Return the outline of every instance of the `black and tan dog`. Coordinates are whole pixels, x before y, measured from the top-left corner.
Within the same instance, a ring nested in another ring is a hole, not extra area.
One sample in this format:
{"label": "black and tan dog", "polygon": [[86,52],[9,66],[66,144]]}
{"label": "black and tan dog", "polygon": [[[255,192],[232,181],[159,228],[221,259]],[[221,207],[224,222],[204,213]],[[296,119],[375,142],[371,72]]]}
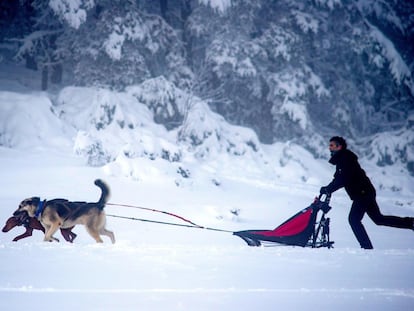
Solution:
{"label": "black and tan dog", "polygon": [[114,244],[115,242],[114,233],[105,228],[106,220],[106,216],[104,211],[104,207],[109,198],[109,188],[102,180],[98,179],[94,182],[102,191],[99,201],[95,203],[83,202],[75,202],[64,199],[56,199],[48,201],[43,201],[38,197],[34,197],[23,200],[20,204],[18,209],[14,212],[14,216],[20,216],[18,215],[26,210],[30,217],[36,217],[42,224],[46,230],[44,238],[44,241],[58,241],[53,235],[60,228],[68,228],[78,224],[83,224],[88,232],[98,243],[102,243],[101,235],[105,235],[109,237]]}

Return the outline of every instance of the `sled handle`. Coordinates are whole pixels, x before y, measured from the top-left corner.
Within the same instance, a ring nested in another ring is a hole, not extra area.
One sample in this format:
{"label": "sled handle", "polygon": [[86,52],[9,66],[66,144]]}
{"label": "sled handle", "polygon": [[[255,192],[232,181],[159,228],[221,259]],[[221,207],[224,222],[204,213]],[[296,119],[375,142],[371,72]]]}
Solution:
{"label": "sled handle", "polygon": [[[330,203],[331,196],[330,192],[329,194],[321,194],[319,195],[319,199],[321,202],[324,202],[328,204]],[[325,195],[325,199],[322,201],[321,198]]]}

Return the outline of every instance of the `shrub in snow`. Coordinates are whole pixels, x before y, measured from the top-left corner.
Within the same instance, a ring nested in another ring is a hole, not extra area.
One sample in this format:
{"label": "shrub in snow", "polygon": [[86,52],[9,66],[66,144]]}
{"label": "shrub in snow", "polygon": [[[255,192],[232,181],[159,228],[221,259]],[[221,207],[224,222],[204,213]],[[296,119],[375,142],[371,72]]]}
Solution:
{"label": "shrub in snow", "polygon": [[59,110],[61,118],[71,125],[79,132],[76,142],[76,153],[88,155],[89,162],[98,163],[107,162],[116,158],[121,151],[128,158],[140,157],[161,158],[171,161],[178,161],[181,157],[180,151],[168,137],[172,137],[163,126],[154,123],[152,114],[143,104],[138,102],[135,98],[125,93],[114,92],[103,89],[69,87],[62,90],[58,97],[56,109]]}
{"label": "shrub in snow", "polygon": [[[225,121],[223,117],[211,111],[206,103],[195,97],[191,97],[192,101],[191,106],[186,106],[186,101],[181,99],[189,96],[174,87],[162,77],[148,84],[129,88],[126,92],[116,92],[103,89],[72,87],[67,87],[60,92],[55,108],[62,120],[73,126],[77,132],[74,149],[76,153],[86,157],[90,165],[101,165],[114,161],[114,165],[106,169],[128,176],[134,176],[139,179],[142,173],[136,159],[145,158],[155,161],[161,160],[183,163],[175,166],[175,175],[179,175],[181,179],[174,178],[178,184],[183,185],[183,179],[189,179],[193,177],[192,171],[186,164],[193,162],[194,157],[201,160],[212,160],[227,154],[229,158],[234,156],[255,161],[261,166],[266,164],[266,158],[261,149],[261,145],[256,135],[252,130],[242,127],[231,125]],[[161,125],[155,124],[152,110],[179,113],[184,110],[185,115],[181,124],[172,130],[168,131]],[[178,104],[173,109],[169,111],[171,100]],[[154,106],[158,99],[168,98],[163,101],[158,102],[158,106]],[[212,181],[217,185],[221,183]]]}
{"label": "shrub in snow", "polygon": [[92,166],[100,166],[105,164],[111,159],[107,152],[103,148],[101,141],[93,137],[88,133],[83,131],[79,131],[75,139],[74,146],[74,152],[78,155],[85,157],[87,159],[87,163]]}
{"label": "shrub in snow", "polygon": [[49,98],[43,93],[23,94],[11,92],[0,92],[0,145],[12,148],[37,149],[50,147],[55,148],[70,148],[71,142],[72,129],[59,119],[53,110],[52,104]]}
{"label": "shrub in snow", "polygon": [[140,102],[146,105],[150,109],[154,116],[154,121],[164,125],[169,130],[176,128],[182,124],[186,110],[190,108],[190,104],[191,96],[178,88],[163,76],[160,76],[155,78],[146,80],[146,81],[138,85],[127,87],[126,92],[136,98]]}
{"label": "shrub in snow", "polygon": [[370,145],[370,149],[368,152],[368,158],[380,166],[384,166],[396,164],[403,164],[409,172],[414,176],[414,131],[408,129],[407,130],[394,132],[388,132],[375,135],[372,139]]}

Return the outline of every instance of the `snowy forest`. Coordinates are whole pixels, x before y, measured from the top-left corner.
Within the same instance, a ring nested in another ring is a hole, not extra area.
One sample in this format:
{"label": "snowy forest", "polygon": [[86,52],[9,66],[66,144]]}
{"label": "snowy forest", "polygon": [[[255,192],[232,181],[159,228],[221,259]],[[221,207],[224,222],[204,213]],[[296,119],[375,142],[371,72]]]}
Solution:
{"label": "snowy forest", "polygon": [[[51,109],[56,116],[79,129],[76,119],[79,115],[89,118],[95,132],[87,131],[77,133],[75,149],[90,155],[90,164],[105,164],[117,156],[107,150],[112,143],[100,140],[98,131],[115,126],[120,129],[137,128],[147,112],[120,97],[125,94],[144,104],[152,114],[148,116],[165,130],[161,136],[176,135],[171,141],[186,143],[201,157],[212,150],[205,142],[212,139],[233,154],[243,153],[234,137],[226,139],[225,129],[209,128],[205,114],[234,126],[251,128],[253,132],[242,135],[246,146],[257,153],[260,144],[270,144],[289,141],[304,147],[316,157],[327,157],[327,139],[335,134],[346,137],[359,154],[381,166],[397,164],[414,175],[414,2],[393,0],[121,0],[2,0],[0,4],[0,62],[12,66],[23,66],[39,78],[38,89],[48,92],[53,104]],[[173,145],[167,146],[160,140],[160,151],[137,150],[137,145],[124,151],[127,156],[142,154],[176,161],[181,155]],[[100,112],[95,114],[92,100],[86,105],[76,100],[80,93],[90,92],[94,87],[105,100],[99,102]],[[0,145],[13,148],[13,142],[2,129]],[[141,115],[140,122],[134,119],[136,115]]]}

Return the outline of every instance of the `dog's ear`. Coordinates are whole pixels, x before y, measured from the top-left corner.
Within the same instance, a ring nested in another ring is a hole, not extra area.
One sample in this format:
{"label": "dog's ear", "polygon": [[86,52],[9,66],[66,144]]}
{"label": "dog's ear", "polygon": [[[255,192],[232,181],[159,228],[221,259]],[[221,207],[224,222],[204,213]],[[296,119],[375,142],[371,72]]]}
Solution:
{"label": "dog's ear", "polygon": [[38,197],[32,197],[27,199],[26,199],[21,202],[19,206],[19,208],[26,206],[32,205],[34,206],[38,206],[39,202],[40,202],[40,198]]}
{"label": "dog's ear", "polygon": [[40,197],[32,197],[31,200],[32,200],[31,205],[38,207],[37,206],[39,205],[40,201]]}

